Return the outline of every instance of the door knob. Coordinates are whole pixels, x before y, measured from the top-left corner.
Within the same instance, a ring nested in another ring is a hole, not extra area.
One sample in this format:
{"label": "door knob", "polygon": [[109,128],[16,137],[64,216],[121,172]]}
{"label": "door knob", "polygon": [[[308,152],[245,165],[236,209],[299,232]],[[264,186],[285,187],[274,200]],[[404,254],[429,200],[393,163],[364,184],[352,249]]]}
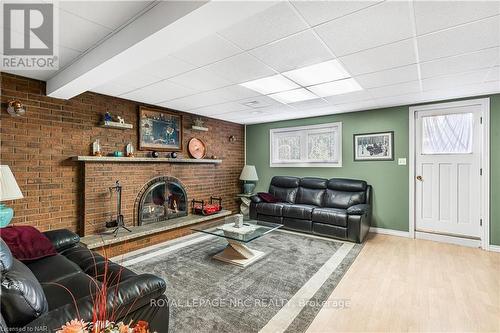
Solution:
{"label": "door knob", "polygon": [[422,181],[423,180],[422,176],[418,175],[420,176],[418,176],[415,178],[419,181]]}

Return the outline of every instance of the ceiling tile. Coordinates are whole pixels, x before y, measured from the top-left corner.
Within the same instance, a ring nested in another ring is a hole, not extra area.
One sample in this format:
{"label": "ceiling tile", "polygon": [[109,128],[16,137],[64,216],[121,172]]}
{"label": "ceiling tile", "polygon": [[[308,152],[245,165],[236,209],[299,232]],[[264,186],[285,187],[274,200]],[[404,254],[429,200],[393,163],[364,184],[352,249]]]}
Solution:
{"label": "ceiling tile", "polygon": [[62,10],[59,10],[59,41],[60,39],[59,45],[72,49],[80,51],[84,51],[94,45],[99,41],[112,32],[112,30],[101,25],[91,22],[80,17]]}
{"label": "ceiling tile", "polygon": [[236,102],[230,102],[226,103],[223,103],[215,105],[208,106],[192,110],[191,111],[192,113],[209,116],[218,115],[232,112],[241,111],[242,115],[248,113],[254,110],[254,109]]}
{"label": "ceiling tile", "polygon": [[381,1],[335,1],[292,1],[292,3],[311,26],[314,26],[327,21],[347,15],[373,5]]}
{"label": "ceiling tile", "polygon": [[306,110],[318,108],[322,107],[326,107],[331,106],[329,102],[322,98],[318,98],[316,99],[308,100],[299,102],[291,103],[289,105],[298,110]]}
{"label": "ceiling tile", "polygon": [[226,79],[234,83],[241,83],[276,74],[274,71],[262,63],[254,57],[247,53],[243,53],[210,65],[204,67],[217,75]]}
{"label": "ceiling tile", "polygon": [[229,101],[239,100],[256,96],[260,96],[261,94],[257,92],[247,88],[240,85],[233,85],[214,90],[213,92],[218,94],[222,97]]}
{"label": "ceiling tile", "polygon": [[119,96],[120,97],[133,100],[150,103],[154,104],[178,98],[195,93],[193,90],[173,83],[168,81],[161,81],[143,88],[138,89],[128,93]]}
{"label": "ceiling tile", "polygon": [[368,90],[371,95],[375,98],[387,97],[391,96],[395,96],[413,93],[417,93],[421,91],[419,82],[417,81],[402,83],[394,85],[375,88]]}
{"label": "ceiling tile", "polygon": [[363,51],[340,58],[341,62],[345,65],[346,68],[351,74],[356,76],[362,74],[374,72],[417,63],[414,48],[413,40],[406,40],[399,42]]}
{"label": "ceiling tile", "polygon": [[120,83],[113,82],[109,82],[109,83],[104,84],[91,89],[91,91],[107,95],[114,96],[118,96],[127,92],[129,92],[134,89],[134,88],[127,85],[124,85]]}
{"label": "ceiling tile", "polygon": [[418,93],[413,93],[396,96],[378,98],[374,100],[378,105],[379,107],[383,107],[398,106],[415,104],[421,102],[423,98],[422,96],[423,96],[421,92],[416,92]]}
{"label": "ceiling tile", "polygon": [[355,77],[359,84],[364,88],[372,88],[395,84],[403,82],[414,81],[419,80],[418,73],[418,67],[415,63],[414,65],[405,66],[396,68],[373,73],[357,76]]}
{"label": "ceiling tile", "polygon": [[130,72],[121,76],[115,79],[110,82],[113,83],[124,86],[127,86],[131,88],[130,90],[144,87],[156,82],[161,81],[157,77],[147,74],[139,70],[135,70],[137,71]]}
{"label": "ceiling tile", "polygon": [[446,75],[489,67],[500,64],[500,48],[496,47],[480,51],[460,55],[426,62],[420,64],[422,78],[427,78],[435,76]]}
{"label": "ceiling tile", "polygon": [[373,97],[369,92],[368,90],[361,90],[363,91],[358,91],[340,95],[325,97],[325,98],[329,103],[334,105],[364,101],[373,99]]}
{"label": "ceiling tile", "polygon": [[177,76],[173,77],[169,79],[170,81],[183,86],[196,90],[200,91],[204,91],[216,89],[225,86],[231,85],[231,82],[217,75],[209,70],[205,67],[196,69]]}
{"label": "ceiling tile", "polygon": [[327,48],[315,35],[311,30],[308,30],[277,41],[252,50],[251,53],[268,65],[279,72],[287,71],[329,60],[333,57]]}
{"label": "ceiling tile", "polygon": [[81,54],[81,52],[61,46],[59,46],[59,69],[61,69],[70,64]]}
{"label": "ceiling tile", "polygon": [[499,81],[500,81],[500,67],[498,66],[496,66],[491,69],[485,78],[484,82]]}
{"label": "ceiling tile", "polygon": [[379,107],[376,101],[374,100],[364,100],[366,101],[355,102],[336,105],[335,106],[337,112],[350,112],[368,110],[375,109]]}
{"label": "ceiling tile", "polygon": [[183,110],[189,110],[211,105],[218,104],[228,101],[225,97],[220,94],[216,89],[211,91],[203,92],[201,93],[177,99],[173,102],[179,103],[182,107]]}
{"label": "ceiling tile", "polygon": [[475,51],[500,45],[500,17],[498,16],[492,18],[458,27],[419,37],[417,39],[419,51],[420,61],[425,61]]}
{"label": "ceiling tile", "polygon": [[142,67],[139,71],[147,75],[153,76],[162,79],[166,79],[186,72],[196,68],[196,66],[187,63],[181,60],[171,56],[166,57],[161,59],[150,63]]}
{"label": "ceiling tile", "polygon": [[228,28],[220,32],[220,34],[240,47],[247,50],[257,47],[290,35],[308,28],[307,26],[295,12],[288,2],[283,1],[279,3]]}
{"label": "ceiling tile", "polygon": [[69,12],[80,17],[106,27],[114,30],[127,22],[150,5],[152,1],[94,1],[90,3],[87,1],[58,1],[58,7],[64,11]]}
{"label": "ceiling tile", "polygon": [[242,52],[242,50],[226,40],[217,35],[211,35],[172,54],[174,56],[184,61],[200,67],[226,58]]}
{"label": "ceiling tile", "polygon": [[414,6],[417,34],[419,35],[470,22],[500,13],[500,3],[497,1],[414,1]]}
{"label": "ceiling tile", "polygon": [[483,82],[490,69],[482,69],[484,70],[475,71],[464,73],[455,74],[446,76],[435,77],[422,80],[423,91],[432,90],[444,89],[448,88],[457,87],[464,85],[479,83]]}
{"label": "ceiling tile", "polygon": [[412,20],[409,3],[406,1],[398,1],[394,2],[387,2],[374,6],[368,8],[348,16],[337,19],[314,28],[317,32],[335,54],[337,56],[341,56],[408,38],[412,36],[412,29],[411,24]]}

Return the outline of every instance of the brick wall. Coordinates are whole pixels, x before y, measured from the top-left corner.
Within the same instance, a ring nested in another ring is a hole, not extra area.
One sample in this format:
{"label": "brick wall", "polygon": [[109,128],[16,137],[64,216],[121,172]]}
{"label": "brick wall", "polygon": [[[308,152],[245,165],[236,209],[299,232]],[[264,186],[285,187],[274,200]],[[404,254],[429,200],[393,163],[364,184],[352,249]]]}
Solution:
{"label": "brick wall", "polygon": [[[90,92],[84,93],[69,100],[56,99],[45,96],[45,86],[44,82],[0,72],[1,98],[2,106],[0,114],[0,162],[10,166],[14,173],[24,195],[24,199],[6,203],[15,209],[14,224],[32,225],[42,230],[66,228],[83,234],[99,230],[115,208],[109,197],[108,187],[119,179],[124,187],[124,211],[127,225],[134,224],[134,208],[135,196],[149,179],[156,176],[174,176],[186,185],[188,198],[208,198],[211,194],[222,195],[225,208],[236,211],[237,203],[234,197],[240,190],[239,175],[244,163],[244,127],[237,124],[206,118],[207,132],[192,131],[190,127],[194,116],[186,113],[181,113],[184,118],[184,149],[178,156],[188,158],[187,141],[192,137],[202,138],[208,148],[208,156],[215,155],[224,161],[219,165],[207,165],[155,163],[90,163],[72,162],[69,157],[77,155],[90,155],[91,143],[99,138],[104,153],[119,150],[123,151],[128,141],[138,148],[137,129],[138,103]],[[102,114],[107,111],[124,117],[126,122],[134,124],[134,130],[117,130],[98,127]],[[7,114],[5,103],[14,98],[18,99],[26,106],[27,114],[16,119]],[[227,138],[232,134],[238,139],[231,143]],[[136,151],[136,156],[146,156],[148,152]]]}

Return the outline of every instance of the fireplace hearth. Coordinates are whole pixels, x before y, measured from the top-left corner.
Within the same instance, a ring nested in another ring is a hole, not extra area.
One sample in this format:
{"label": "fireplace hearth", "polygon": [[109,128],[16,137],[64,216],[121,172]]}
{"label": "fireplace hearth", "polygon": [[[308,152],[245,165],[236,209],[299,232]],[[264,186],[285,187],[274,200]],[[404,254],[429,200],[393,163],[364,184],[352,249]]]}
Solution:
{"label": "fireplace hearth", "polygon": [[164,221],[188,215],[187,195],[185,190],[180,181],[172,177],[158,177],[148,182],[145,186],[143,192],[141,190],[138,211],[138,225],[142,225]]}

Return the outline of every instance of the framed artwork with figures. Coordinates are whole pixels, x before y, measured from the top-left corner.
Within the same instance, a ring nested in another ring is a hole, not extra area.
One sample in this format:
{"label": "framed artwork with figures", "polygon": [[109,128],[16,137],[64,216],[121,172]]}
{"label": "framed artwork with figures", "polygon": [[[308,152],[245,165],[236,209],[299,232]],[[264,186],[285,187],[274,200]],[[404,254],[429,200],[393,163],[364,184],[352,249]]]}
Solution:
{"label": "framed artwork with figures", "polygon": [[394,134],[393,130],[386,132],[370,133],[358,134],[354,134],[353,138],[354,152],[354,161],[389,161],[394,160],[394,146],[393,148]]}
{"label": "framed artwork with figures", "polygon": [[182,116],[174,113],[167,112],[145,107],[139,107],[139,122],[138,126],[139,132],[139,150],[178,151],[182,150]]}

